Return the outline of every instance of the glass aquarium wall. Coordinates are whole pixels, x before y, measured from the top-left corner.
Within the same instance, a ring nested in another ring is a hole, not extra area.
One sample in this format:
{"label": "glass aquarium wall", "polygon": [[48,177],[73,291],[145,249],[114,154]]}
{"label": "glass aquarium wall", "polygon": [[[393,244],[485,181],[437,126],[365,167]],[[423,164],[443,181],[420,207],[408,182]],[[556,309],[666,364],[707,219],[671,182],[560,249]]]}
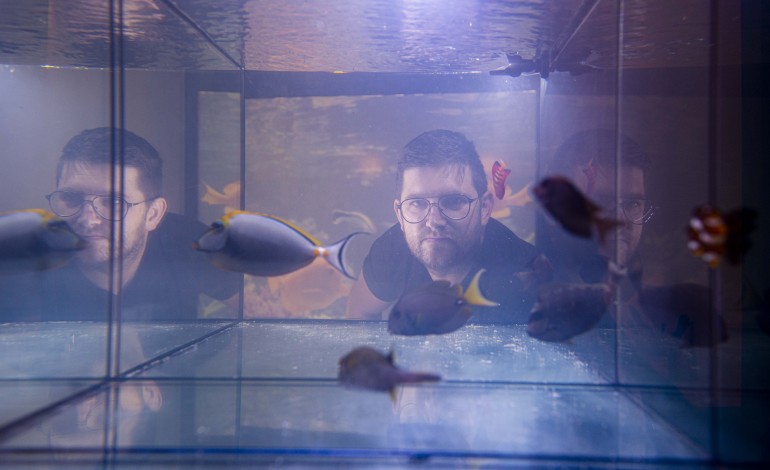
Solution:
{"label": "glass aquarium wall", "polygon": [[[762,40],[768,11],[750,1],[653,0],[403,1],[302,2],[170,0],[2,1],[0,22],[0,462],[37,467],[244,466],[263,464],[309,466],[626,466],[646,468],[757,465],[769,461],[763,431],[767,416],[767,286],[763,273],[767,234],[760,215],[765,205],[762,107],[767,59]],[[422,189],[407,195],[427,207],[425,220],[405,220],[398,166],[409,141],[437,128],[460,132],[473,144],[488,187],[475,199],[463,193],[465,181],[437,178],[440,194]],[[409,242],[409,235],[437,221],[449,224],[444,237],[485,234],[463,265],[468,274],[444,277]],[[375,274],[396,294],[388,299],[364,271]],[[477,232],[456,228],[476,223],[487,210],[491,220]],[[480,289],[471,278],[484,267]]]}

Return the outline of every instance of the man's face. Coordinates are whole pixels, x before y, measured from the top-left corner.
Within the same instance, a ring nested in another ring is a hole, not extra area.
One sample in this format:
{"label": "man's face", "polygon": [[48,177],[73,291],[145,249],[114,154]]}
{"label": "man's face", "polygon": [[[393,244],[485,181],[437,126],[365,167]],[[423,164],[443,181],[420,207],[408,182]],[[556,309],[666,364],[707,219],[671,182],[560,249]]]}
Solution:
{"label": "man's face", "polygon": [[[110,226],[114,223],[98,215],[91,204],[86,202],[78,214],[65,218],[74,230],[88,242],[88,246],[78,254],[78,261],[81,265],[93,267],[106,265],[110,258]],[[86,199],[90,200],[96,195],[110,195],[110,181],[111,169],[110,165],[79,163],[66,163],[63,167],[57,190],[82,193]],[[122,221],[123,231],[123,253],[124,261],[140,259],[145,249],[148,233],[156,228],[159,220],[155,221],[151,208],[151,201],[131,207]],[[124,171],[124,189],[122,195],[127,202],[138,202],[145,201],[146,197],[139,187],[139,169],[127,166]]]}
{"label": "man's face", "polygon": [[[475,252],[481,244],[484,228],[489,219],[492,207],[491,196],[487,193],[480,197],[473,186],[470,169],[466,166],[447,165],[436,167],[419,167],[409,168],[404,171],[402,189],[399,200],[394,201],[394,209],[407,243],[413,255],[419,260],[433,273],[446,272],[470,263]],[[478,199],[471,203],[468,216],[460,220],[453,220],[444,216],[435,205],[431,207],[426,218],[419,223],[410,223],[404,220],[397,206],[400,202],[410,198],[427,198],[434,204],[440,196],[463,194],[471,199]]]}
{"label": "man's face", "polygon": [[[618,191],[617,199],[615,193],[616,188],[615,173],[603,168],[598,168],[592,181],[588,182],[584,175],[575,179],[577,183],[590,199],[602,207],[606,211],[602,214],[607,217],[614,217],[625,222],[623,226],[609,233],[605,242],[600,248],[600,254],[614,260],[614,254],[617,249],[617,263],[625,265],[638,248],[642,233],[643,225],[632,223],[624,214],[618,203],[635,199],[645,199],[644,178],[644,173],[642,169],[628,165],[621,165],[619,170]],[[617,212],[612,212],[613,208],[617,208]]]}

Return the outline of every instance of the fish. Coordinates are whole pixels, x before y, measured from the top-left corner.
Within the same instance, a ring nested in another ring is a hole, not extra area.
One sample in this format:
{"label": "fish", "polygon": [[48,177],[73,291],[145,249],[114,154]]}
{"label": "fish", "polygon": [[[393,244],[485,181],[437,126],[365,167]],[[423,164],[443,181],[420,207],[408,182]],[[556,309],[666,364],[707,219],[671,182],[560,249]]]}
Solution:
{"label": "fish", "polygon": [[270,291],[273,295],[278,297],[281,308],[284,312],[294,316],[328,307],[339,299],[348,295],[353,284],[344,277],[339,275],[338,271],[327,263],[316,257],[311,264],[294,272],[281,276],[271,277],[267,280]]}
{"label": "fish", "polygon": [[538,296],[538,300],[531,310],[527,326],[527,332],[531,337],[548,342],[564,342],[593,328],[606,313],[614,291],[613,287],[607,283],[588,284],[578,283],[549,283],[541,287]]}
{"label": "fish", "polygon": [[235,181],[225,185],[221,193],[203,181],[206,192],[202,197],[201,201],[211,205],[224,205],[225,214],[226,213],[237,210],[240,205],[240,200],[241,186],[239,181]]}
{"label": "fish", "polygon": [[410,336],[415,335],[440,334],[450,333],[462,327],[470,319],[472,312],[471,306],[495,307],[500,305],[485,298],[479,288],[479,279],[485,270],[481,269],[474,276],[467,290],[463,292],[461,285],[453,285],[448,281],[434,281],[424,286],[406,293],[401,296],[391,309],[388,319],[388,331],[393,334]]}
{"label": "fish", "polygon": [[394,354],[392,350],[386,355],[375,349],[367,346],[358,346],[338,360],[338,382],[345,387],[377,391],[384,391],[389,393],[393,401],[395,401],[395,388],[403,384],[427,382],[436,382],[441,380],[441,376],[431,373],[406,371],[397,367],[394,362]]}
{"label": "fish", "polygon": [[[686,348],[699,347],[710,347],[728,340],[729,336],[727,328],[723,318],[717,312],[712,323],[711,290],[706,286],[690,282],[663,286],[650,286],[642,287],[639,293],[639,303],[644,313],[655,325],[659,325],[661,332],[682,340],[682,347]],[[712,336],[712,326],[715,332]]]}
{"label": "fish", "polygon": [[64,266],[81,250],[86,247],[87,242],[72,230],[66,222],[50,212],[42,209],[26,209],[0,213],[0,274],[9,275],[43,271],[54,269]]}
{"label": "fish", "polygon": [[346,268],[343,261],[345,248],[351,239],[362,232],[355,232],[328,246],[323,246],[317,239],[291,223],[274,216],[260,213],[243,211],[233,211],[212,223],[210,228],[193,244],[193,248],[207,254],[211,263],[220,269],[267,277],[288,274],[312,263],[317,257],[321,257],[348,278],[355,279]]}
{"label": "fish", "polygon": [[332,213],[332,223],[336,225],[345,222],[355,226],[364,232],[371,233],[375,233],[377,229],[374,223],[367,215],[357,211],[348,211],[336,209]]}
{"label": "fish", "polygon": [[534,195],[543,206],[566,231],[574,235],[585,238],[591,238],[595,228],[598,236],[599,242],[603,244],[608,232],[625,224],[619,220],[600,216],[602,209],[588,198],[571,182],[567,178],[560,176],[552,176],[542,179],[533,189]]}
{"label": "fish", "polygon": [[689,251],[695,256],[700,258],[712,269],[718,267],[725,256],[731,264],[739,264],[741,259],[750,247],[751,243],[748,236],[754,230],[757,214],[755,210],[748,208],[741,208],[723,215],[720,210],[709,204],[702,204],[695,208],[686,229],[688,239],[687,246]]}
{"label": "fish", "polygon": [[530,289],[534,286],[542,285],[551,282],[553,279],[554,270],[553,265],[548,257],[541,252],[526,264],[527,270],[515,273],[514,276],[520,280],[524,287],[522,288],[526,291]]}
{"label": "fish", "polygon": [[496,197],[500,200],[502,200],[504,196],[506,187],[505,182],[508,176],[511,172],[510,169],[505,168],[505,163],[500,161],[494,161],[492,168],[492,179],[493,187]]}

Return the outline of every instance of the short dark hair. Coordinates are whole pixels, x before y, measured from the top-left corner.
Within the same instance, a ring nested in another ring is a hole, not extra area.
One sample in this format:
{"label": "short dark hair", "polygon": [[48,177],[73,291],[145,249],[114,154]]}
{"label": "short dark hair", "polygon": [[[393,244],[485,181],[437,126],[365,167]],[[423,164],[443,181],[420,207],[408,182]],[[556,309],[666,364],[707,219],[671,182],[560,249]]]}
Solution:
{"label": "short dark hair", "polygon": [[397,188],[400,193],[403,188],[403,175],[406,168],[451,165],[466,166],[470,168],[473,185],[479,195],[485,194],[487,187],[486,173],[473,143],[461,133],[442,129],[438,129],[422,133],[409,142],[404,148],[397,165]]}
{"label": "short dark hair", "polygon": [[646,170],[648,166],[648,159],[640,144],[624,134],[619,134],[613,129],[591,129],[574,134],[561,144],[556,151],[548,166],[548,173],[562,173],[566,171],[573,171],[587,164],[592,158],[600,166],[607,168],[614,168],[617,163],[615,158],[618,140],[620,145],[621,164]]}
{"label": "short dark hair", "polygon": [[110,127],[101,127],[85,130],[70,139],[64,147],[57,166],[56,181],[58,186],[65,163],[105,164],[110,165],[114,163],[112,152],[113,138],[117,139],[122,131],[124,163],[126,167],[138,168],[139,174],[139,182],[140,188],[146,197],[151,198],[160,197],[162,190],[162,161],[157,150],[146,140],[133,132]]}

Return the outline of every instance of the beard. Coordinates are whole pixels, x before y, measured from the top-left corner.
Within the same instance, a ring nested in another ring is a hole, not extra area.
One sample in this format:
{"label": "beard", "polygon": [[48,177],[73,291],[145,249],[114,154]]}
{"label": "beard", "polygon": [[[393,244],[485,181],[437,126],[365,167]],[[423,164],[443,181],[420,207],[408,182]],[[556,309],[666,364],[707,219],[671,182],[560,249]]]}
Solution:
{"label": "beard", "polygon": [[447,228],[439,231],[424,229],[419,233],[405,236],[411,253],[432,273],[447,273],[456,268],[465,266],[471,263],[481,244],[481,226],[464,233],[458,233]]}
{"label": "beard", "polygon": [[[82,232],[78,233],[87,240],[87,246],[79,252],[76,259],[79,265],[84,268],[101,270],[105,271],[109,269],[110,259],[118,260],[121,252],[117,242],[113,245],[110,239],[110,230],[109,225],[105,225]],[[124,231],[122,253],[122,257],[124,262],[137,258],[142,256],[146,240],[138,230],[131,232],[124,225]]]}

